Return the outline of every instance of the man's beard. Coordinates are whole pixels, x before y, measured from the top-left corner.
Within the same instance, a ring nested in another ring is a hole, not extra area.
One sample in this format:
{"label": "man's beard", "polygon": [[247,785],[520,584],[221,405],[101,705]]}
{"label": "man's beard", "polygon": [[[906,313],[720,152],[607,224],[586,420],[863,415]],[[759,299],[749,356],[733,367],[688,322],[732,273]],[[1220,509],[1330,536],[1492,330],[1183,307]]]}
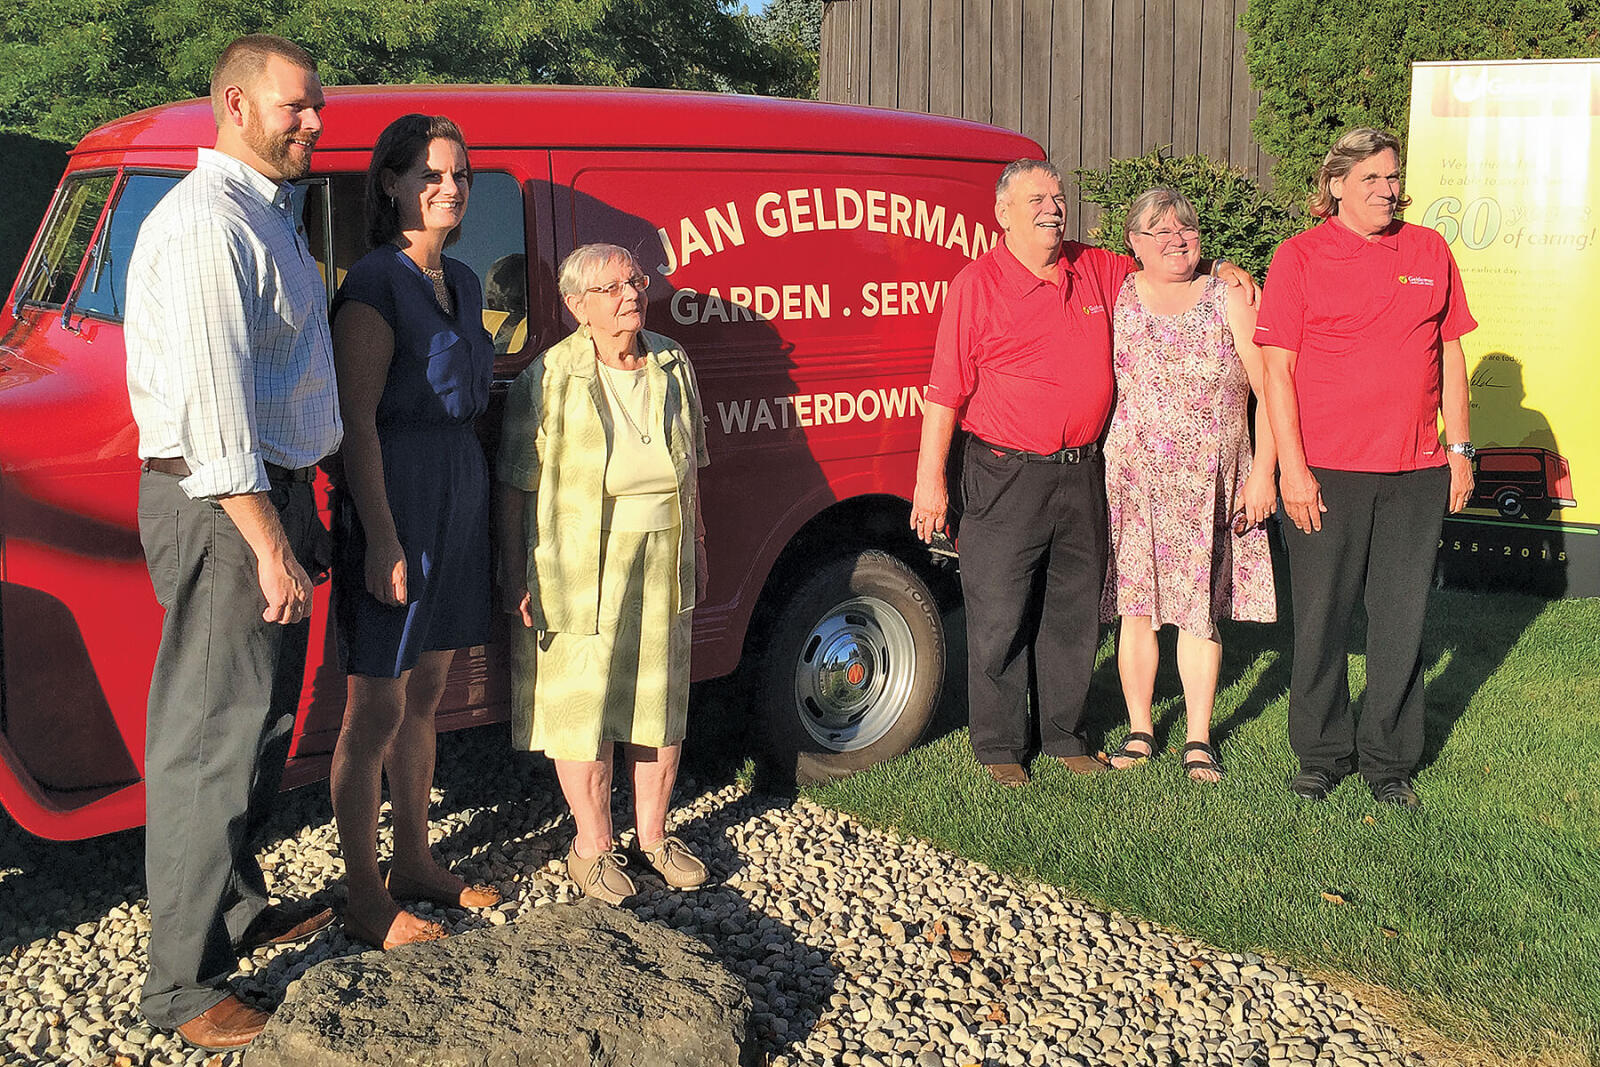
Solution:
{"label": "man's beard", "polygon": [[310,168],[310,151],[300,158],[295,155],[290,147],[297,133],[288,133],[274,137],[266,133],[253,114],[246,123],[243,132],[243,139],[248,147],[261,159],[276,169],[284,180],[291,181],[307,176]]}

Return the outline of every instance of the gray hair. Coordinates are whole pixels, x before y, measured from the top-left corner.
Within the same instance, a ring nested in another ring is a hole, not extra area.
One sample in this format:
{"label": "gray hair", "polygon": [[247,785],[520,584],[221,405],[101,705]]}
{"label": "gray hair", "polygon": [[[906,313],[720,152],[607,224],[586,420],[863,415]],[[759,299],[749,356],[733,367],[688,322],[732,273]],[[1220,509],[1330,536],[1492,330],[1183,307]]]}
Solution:
{"label": "gray hair", "polygon": [[[1314,179],[1313,190],[1308,201],[1308,212],[1315,218],[1329,218],[1338,213],[1338,202],[1331,192],[1331,181],[1348,175],[1355,165],[1386,150],[1394,151],[1398,160],[1401,153],[1400,141],[1393,133],[1369,127],[1357,127],[1348,131],[1337,140],[1326,156]],[[1395,204],[1398,211],[1410,205],[1411,199],[1403,194]]]}
{"label": "gray hair", "polygon": [[1198,214],[1192,203],[1180,192],[1172,188],[1158,186],[1147,190],[1134,199],[1128,208],[1124,223],[1124,240],[1132,247],[1128,238],[1171,209],[1180,227],[1199,229]]}
{"label": "gray hair", "polygon": [[642,271],[633,253],[622,247],[606,243],[592,243],[578,247],[564,259],[559,270],[558,289],[562,297],[581,295],[590,287],[601,270],[608,264],[615,261],[621,261],[629,265],[631,271],[637,273]]}
{"label": "gray hair", "polygon": [[1064,181],[1058,168],[1047,160],[1030,159],[1026,158],[1016,160],[1006,165],[997,180],[995,189],[997,200],[1004,199],[1013,180],[1024,174],[1036,172],[1043,173],[1064,187]]}

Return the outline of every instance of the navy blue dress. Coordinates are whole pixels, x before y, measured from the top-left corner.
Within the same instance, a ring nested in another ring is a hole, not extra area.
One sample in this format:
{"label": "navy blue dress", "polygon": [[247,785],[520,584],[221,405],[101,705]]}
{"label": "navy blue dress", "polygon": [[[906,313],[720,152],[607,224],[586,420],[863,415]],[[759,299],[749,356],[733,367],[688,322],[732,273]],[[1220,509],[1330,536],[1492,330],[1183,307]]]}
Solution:
{"label": "navy blue dress", "polygon": [[353,499],[341,491],[335,500],[333,598],[342,667],[351,674],[394,678],[415,666],[422,651],[454,649],[487,642],[492,602],[488,524],[489,486],[485,459],[472,424],[487,406],[494,351],[483,324],[481,283],[468,266],[447,257],[442,261],[456,314],[447,316],[437,302],[431,280],[396,246],[384,245],[367,254],[350,269],[335,298],[333,314],[348,300],[374,307],[394,332],[394,354],[376,416],[388,502],[407,563],[407,605],[385,606],[366,590],[364,575],[365,536]]}

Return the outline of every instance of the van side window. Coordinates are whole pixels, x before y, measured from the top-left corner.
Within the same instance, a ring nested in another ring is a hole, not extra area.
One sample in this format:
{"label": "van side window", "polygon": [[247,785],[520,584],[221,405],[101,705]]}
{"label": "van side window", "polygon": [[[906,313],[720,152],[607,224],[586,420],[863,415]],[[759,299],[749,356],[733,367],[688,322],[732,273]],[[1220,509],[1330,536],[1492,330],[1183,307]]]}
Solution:
{"label": "van side window", "polygon": [[18,291],[21,303],[60,306],[69,294],[113,185],[114,174],[106,173],[70,179],[57,196],[55,208],[31,260],[22,274],[24,280]]}
{"label": "van side window", "polygon": [[125,312],[125,284],[129,261],[139,229],[151,210],[179,180],[180,175],[135,173],[129,175],[117,195],[112,211],[86,267],[86,274],[75,304],[76,311],[119,320]]}
{"label": "van side window", "polygon": [[[503,172],[476,170],[469,195],[467,216],[456,242],[445,250],[445,254],[467,264],[478,275],[484,291],[483,321],[498,354],[517,353],[526,343],[528,328],[528,275],[525,236],[525,214],[520,184],[514,176]],[[337,174],[328,176],[328,192],[332,205],[332,237],[336,287],[350,267],[366,252],[364,200],[364,174]]]}
{"label": "van side window", "polygon": [[496,354],[518,353],[528,338],[528,272],[525,239],[524,205],[519,181],[504,172],[476,171],[470,191],[467,214],[457,242],[446,250],[446,254],[469,265],[481,280],[484,296],[483,324],[493,340]]}

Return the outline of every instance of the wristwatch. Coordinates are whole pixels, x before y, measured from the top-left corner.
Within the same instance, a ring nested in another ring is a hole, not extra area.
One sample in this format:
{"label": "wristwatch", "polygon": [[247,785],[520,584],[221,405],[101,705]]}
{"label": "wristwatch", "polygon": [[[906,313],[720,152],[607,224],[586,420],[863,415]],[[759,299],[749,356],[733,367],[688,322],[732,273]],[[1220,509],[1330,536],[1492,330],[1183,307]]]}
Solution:
{"label": "wristwatch", "polygon": [[1458,454],[1466,458],[1470,463],[1475,457],[1477,451],[1470,441],[1469,442],[1453,443],[1447,445],[1447,452]]}

